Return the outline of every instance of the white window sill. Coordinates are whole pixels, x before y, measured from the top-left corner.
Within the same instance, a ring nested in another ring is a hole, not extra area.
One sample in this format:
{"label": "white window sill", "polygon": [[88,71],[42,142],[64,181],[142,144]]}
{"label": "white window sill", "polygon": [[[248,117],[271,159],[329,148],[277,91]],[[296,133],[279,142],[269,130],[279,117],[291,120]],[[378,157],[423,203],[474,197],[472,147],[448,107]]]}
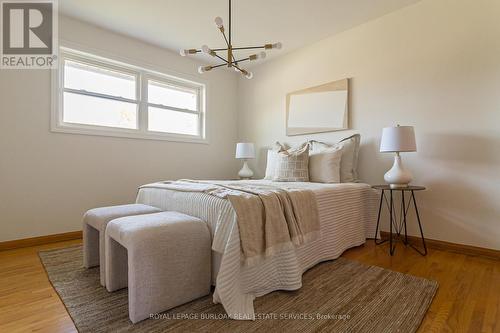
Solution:
{"label": "white window sill", "polygon": [[51,125],[51,132],[60,133],[86,135],[112,137],[148,140],[154,140],[189,143],[205,144],[209,144],[208,138],[186,135],[155,132],[146,132],[121,128],[103,127],[93,126],[66,124]]}

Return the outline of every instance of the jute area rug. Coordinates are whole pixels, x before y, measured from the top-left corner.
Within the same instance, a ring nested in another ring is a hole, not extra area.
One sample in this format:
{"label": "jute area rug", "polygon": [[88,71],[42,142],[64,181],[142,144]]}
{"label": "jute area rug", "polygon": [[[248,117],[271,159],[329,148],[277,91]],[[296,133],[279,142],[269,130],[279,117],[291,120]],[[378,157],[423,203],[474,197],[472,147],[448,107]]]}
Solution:
{"label": "jute area rug", "polygon": [[51,282],[67,309],[79,332],[261,332],[378,332],[416,332],[438,288],[437,282],[351,261],[343,258],[322,263],[307,271],[303,276],[303,287],[296,291],[277,291],[256,299],[254,303],[257,319],[253,321],[239,321],[228,319],[221,304],[213,304],[211,295],[194,301],[133,325],[128,319],[127,288],[110,294],[99,283],[99,268],[86,269],[82,267],[82,250],[81,245],[67,248],[46,251],[39,254]]}

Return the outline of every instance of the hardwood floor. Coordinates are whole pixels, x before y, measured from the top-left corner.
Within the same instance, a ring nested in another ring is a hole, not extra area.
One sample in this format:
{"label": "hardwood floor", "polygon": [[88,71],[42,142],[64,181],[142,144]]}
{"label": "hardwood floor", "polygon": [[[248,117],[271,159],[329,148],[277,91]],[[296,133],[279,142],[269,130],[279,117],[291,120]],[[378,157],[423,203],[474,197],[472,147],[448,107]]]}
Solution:
{"label": "hardwood floor", "polygon": [[439,289],[418,332],[500,332],[500,261],[483,257],[464,255],[440,250],[430,249],[427,256],[423,257],[411,248],[405,248],[402,244],[398,244],[393,258],[388,253],[388,245],[375,246],[371,240],[364,246],[348,250],[343,257],[368,264],[374,265],[404,273],[436,280],[439,284]]}
{"label": "hardwood floor", "polygon": [[49,282],[44,269],[37,255],[37,251],[68,246],[81,243],[81,240],[76,240],[0,252],[0,332],[7,332],[11,333],[22,332],[77,332],[77,331],[63,304]]}
{"label": "hardwood floor", "polygon": [[[367,264],[374,265],[405,273],[437,280],[440,285],[438,292],[418,332],[500,332],[500,261],[481,257],[476,257],[430,249],[427,257],[422,257],[414,251],[399,244],[393,257],[388,256],[388,245],[375,246],[371,240],[363,246],[348,250],[343,257]],[[0,252],[0,332],[77,332],[56,292],[52,288],[37,255],[38,251],[77,244],[82,241],[77,240]]]}

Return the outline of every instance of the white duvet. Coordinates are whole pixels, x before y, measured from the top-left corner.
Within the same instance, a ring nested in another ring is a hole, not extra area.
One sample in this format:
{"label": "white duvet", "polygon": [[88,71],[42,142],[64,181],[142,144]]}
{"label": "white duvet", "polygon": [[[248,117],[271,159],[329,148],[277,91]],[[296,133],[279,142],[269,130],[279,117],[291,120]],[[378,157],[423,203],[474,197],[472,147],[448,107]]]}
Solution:
{"label": "white duvet", "polygon": [[313,190],[317,198],[321,229],[320,239],[294,249],[284,251],[257,264],[249,267],[242,264],[239,233],[236,215],[228,200],[197,192],[181,192],[162,188],[162,183],[155,183],[142,186],[137,194],[137,202],[157,207],[164,210],[173,210],[197,217],[207,222],[212,234],[213,266],[213,282],[216,287],[213,297],[214,302],[221,303],[230,317],[236,319],[254,319],[254,311],[253,302],[255,298],[276,290],[295,290],[302,286],[301,278],[304,271],[322,261],[338,258],[346,249],[363,244],[367,238],[374,238],[377,209],[377,194],[366,184],[359,183],[327,184],[303,182],[286,183],[263,180],[240,181],[255,184],[270,184],[284,188],[303,188]]}

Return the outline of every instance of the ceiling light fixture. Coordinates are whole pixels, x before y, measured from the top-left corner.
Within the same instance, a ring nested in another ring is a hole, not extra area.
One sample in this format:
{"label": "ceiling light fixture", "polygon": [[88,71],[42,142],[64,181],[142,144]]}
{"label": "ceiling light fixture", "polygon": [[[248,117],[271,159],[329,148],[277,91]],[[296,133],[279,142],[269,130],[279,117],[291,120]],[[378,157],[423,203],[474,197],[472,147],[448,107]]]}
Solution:
{"label": "ceiling light fixture", "polygon": [[[220,48],[212,49],[208,46],[204,45],[199,49],[184,49],[180,50],[180,56],[186,56],[199,53],[203,53],[219,59],[224,62],[221,64],[210,66],[200,66],[197,72],[202,73],[221,67],[226,66],[230,68],[232,67],[250,80],[253,76],[252,73],[240,67],[240,63],[247,61],[254,61],[260,59],[264,59],[267,54],[263,51],[259,53],[253,54],[241,59],[235,59],[233,51],[242,50],[265,49],[265,50],[274,49],[281,49],[282,45],[280,42],[270,44],[272,43],[265,44],[261,46],[239,47],[232,47],[231,24],[231,0],[229,0],[229,22],[228,37],[226,37],[225,29],[224,27],[222,17],[215,17],[215,24],[222,34],[227,46],[226,48]],[[227,59],[217,53],[222,52],[227,53]]]}

